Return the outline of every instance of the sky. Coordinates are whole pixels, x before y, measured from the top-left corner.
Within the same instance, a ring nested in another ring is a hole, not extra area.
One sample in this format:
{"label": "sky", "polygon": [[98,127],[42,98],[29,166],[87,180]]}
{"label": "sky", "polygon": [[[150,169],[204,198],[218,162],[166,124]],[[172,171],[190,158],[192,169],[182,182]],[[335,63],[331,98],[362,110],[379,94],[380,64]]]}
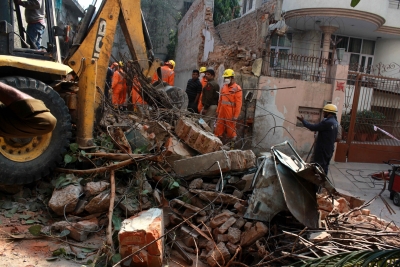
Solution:
{"label": "sky", "polygon": [[[84,9],[87,8],[91,3],[92,5],[93,0],[77,0],[77,1]],[[101,0],[97,0],[97,2],[101,2]]]}

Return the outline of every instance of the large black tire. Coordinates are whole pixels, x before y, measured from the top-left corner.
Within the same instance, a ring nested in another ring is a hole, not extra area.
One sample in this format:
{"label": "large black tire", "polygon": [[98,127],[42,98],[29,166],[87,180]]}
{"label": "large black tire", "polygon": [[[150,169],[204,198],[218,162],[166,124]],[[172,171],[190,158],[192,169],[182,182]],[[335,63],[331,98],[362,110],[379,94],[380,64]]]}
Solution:
{"label": "large black tire", "polygon": [[50,142],[46,149],[40,153],[38,157],[29,161],[22,162],[18,162],[11,160],[0,154],[0,184],[27,184],[37,180],[49,174],[57,165],[63,161],[63,155],[68,147],[71,136],[71,120],[68,109],[59,94],[50,87],[44,83],[34,79],[23,77],[14,77],[8,77],[0,78],[0,81],[16,88],[23,92],[28,94],[35,98],[43,101],[46,106],[57,120],[56,126],[52,133]]}
{"label": "large black tire", "polygon": [[393,203],[397,206],[400,206],[400,194],[399,192],[395,192],[394,195],[393,199]]}

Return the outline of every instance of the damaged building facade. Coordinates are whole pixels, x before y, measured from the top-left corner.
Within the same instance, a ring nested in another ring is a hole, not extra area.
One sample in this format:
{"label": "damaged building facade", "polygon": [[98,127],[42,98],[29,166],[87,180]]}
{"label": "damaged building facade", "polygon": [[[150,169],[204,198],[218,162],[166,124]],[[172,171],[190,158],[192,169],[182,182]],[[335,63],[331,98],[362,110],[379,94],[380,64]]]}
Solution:
{"label": "damaged building facade", "polygon": [[[277,67],[280,60],[287,65],[289,58],[283,59],[270,51],[271,40],[277,37],[277,30],[271,30],[270,25],[277,23],[280,19],[280,1],[266,1],[258,8],[243,15],[239,18],[214,27],[212,16],[213,1],[207,0],[199,0],[194,2],[190,10],[178,25],[178,50],[184,52],[177,54],[176,85],[184,88],[192,70],[201,66],[206,66],[215,70],[218,81],[222,85],[222,74],[225,69],[231,68],[236,71],[235,81],[240,84],[244,91],[243,96],[244,102],[237,129],[239,135],[242,139],[242,145],[253,148],[257,152],[268,150],[273,145],[287,140],[291,142],[302,155],[306,154],[310,149],[314,141],[312,133],[296,124],[296,117],[299,113],[312,122],[318,122],[321,118],[321,110],[324,104],[332,102],[338,106],[343,106],[344,92],[336,89],[336,80],[342,80],[347,78],[347,66],[337,65],[329,66],[325,63],[318,67],[318,62],[307,62],[308,58],[299,60],[300,67],[307,69],[309,76],[314,75],[317,71],[321,73],[318,81],[300,80],[290,71]],[[327,75],[329,70],[329,79],[325,79]]]}
{"label": "damaged building facade", "polygon": [[[218,82],[222,85],[222,74],[225,69],[232,68],[236,73],[236,81],[243,89],[244,102],[237,129],[243,146],[252,147],[256,152],[267,150],[274,144],[287,140],[291,142],[302,155],[307,154],[315,141],[313,135],[296,121],[296,116],[303,115],[309,122],[316,123],[322,119],[322,108],[325,104],[332,103],[339,107],[337,117],[339,122],[344,118],[342,125],[345,135],[340,148],[341,157],[336,157],[337,161],[382,162],[383,158],[364,157],[369,152],[355,153],[359,148],[351,150],[350,145],[387,150],[391,156],[399,152],[398,143],[388,145],[386,134],[380,133],[378,140],[368,137],[373,143],[365,143],[366,139],[362,139],[364,128],[368,128],[368,135],[376,135],[370,127],[374,123],[392,135],[397,136],[399,132],[396,123],[400,111],[392,94],[397,90],[399,82],[396,77],[398,65],[389,61],[392,42],[397,40],[396,29],[393,25],[393,12],[397,12],[389,1],[372,16],[371,5],[362,3],[355,9],[350,8],[348,1],[340,1],[338,8],[331,3],[320,4],[287,0],[253,1],[240,1],[241,17],[214,27],[213,20],[213,0],[200,0],[195,2],[178,26],[178,51],[184,51],[177,55],[176,85],[184,89],[191,70],[204,66],[212,68],[216,71]],[[357,105],[357,117],[350,122],[352,105]],[[358,117],[369,114],[382,118],[374,121]],[[350,134],[352,140],[345,140],[349,129],[349,123],[355,126]],[[357,83],[361,92],[359,98],[353,99]],[[393,76],[387,79],[382,76]],[[357,78],[358,73],[364,75]]]}

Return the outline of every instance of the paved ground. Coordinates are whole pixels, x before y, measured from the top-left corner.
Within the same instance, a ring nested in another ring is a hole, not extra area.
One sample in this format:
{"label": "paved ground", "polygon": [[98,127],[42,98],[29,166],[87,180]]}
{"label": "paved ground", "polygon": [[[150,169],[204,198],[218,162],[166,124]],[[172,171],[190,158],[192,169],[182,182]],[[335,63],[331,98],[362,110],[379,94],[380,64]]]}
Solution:
{"label": "paved ground", "polygon": [[[347,191],[352,195],[368,201],[378,195],[383,188],[384,182],[375,180],[371,178],[370,174],[379,171],[387,171],[391,166],[384,164],[356,163],[335,163],[329,166],[329,175],[335,187]],[[386,189],[382,194],[383,197],[394,210],[397,213],[391,215],[381,199],[379,198],[372,202],[368,209],[370,209],[371,213],[387,221],[393,221],[398,226],[400,226],[400,207],[394,205],[392,200],[389,197],[389,191],[387,190],[388,182],[386,185]]]}

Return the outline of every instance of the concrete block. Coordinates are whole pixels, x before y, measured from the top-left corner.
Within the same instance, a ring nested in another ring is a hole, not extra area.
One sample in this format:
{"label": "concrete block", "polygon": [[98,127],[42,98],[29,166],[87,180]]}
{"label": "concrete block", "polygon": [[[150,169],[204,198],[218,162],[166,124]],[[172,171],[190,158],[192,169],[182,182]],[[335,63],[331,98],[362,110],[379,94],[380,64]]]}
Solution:
{"label": "concrete block", "polygon": [[231,170],[234,171],[243,171],[256,166],[256,157],[254,153],[250,150],[232,150],[227,152],[229,159],[230,157],[231,163]]}
{"label": "concrete block", "polygon": [[[148,210],[141,212],[136,216],[130,218],[123,221],[118,236],[120,245],[119,252],[123,258],[129,255],[134,251],[146,245],[162,236],[164,234],[163,209],[153,208]],[[163,239],[160,239],[141,251],[136,255],[129,257],[126,261],[122,263],[122,266],[149,267],[161,267],[163,259]]]}
{"label": "concrete block", "polygon": [[175,137],[168,137],[164,145],[166,149],[165,156],[165,157],[168,163],[172,165],[174,161],[189,158],[197,154],[192,150],[189,146],[184,143],[180,141]]}
{"label": "concrete block", "polygon": [[79,197],[82,191],[82,186],[80,186],[70,185],[66,187],[59,190],[55,190],[53,193],[51,198],[49,202],[49,207],[58,215],[63,215],[64,213],[64,205],[65,207],[65,211],[66,213],[73,212],[79,200]]}
{"label": "concrete block", "polygon": [[224,151],[215,152],[198,156],[186,159],[175,161],[173,168],[177,175],[182,176],[187,176],[195,174],[210,175],[219,174],[220,170],[218,166],[219,165],[214,162],[218,161],[220,165],[222,172],[228,172],[231,168],[231,163],[229,159]]}

